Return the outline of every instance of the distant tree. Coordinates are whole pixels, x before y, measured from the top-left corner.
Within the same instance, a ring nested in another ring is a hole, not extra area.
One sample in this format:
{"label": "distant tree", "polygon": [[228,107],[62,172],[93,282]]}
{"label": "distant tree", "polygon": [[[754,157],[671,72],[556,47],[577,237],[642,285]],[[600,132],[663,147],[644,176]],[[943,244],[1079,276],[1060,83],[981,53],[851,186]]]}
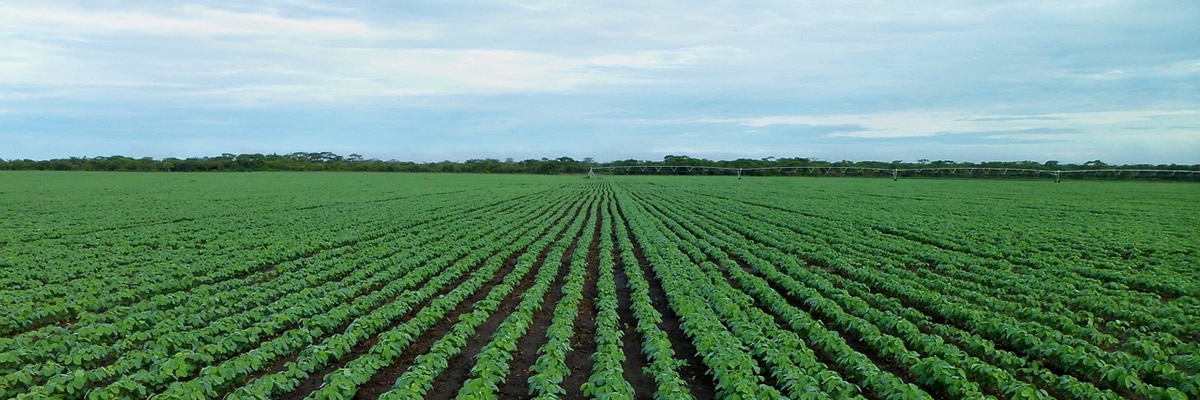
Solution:
{"label": "distant tree", "polygon": [[[496,159],[471,159],[464,162],[444,161],[429,163],[418,163],[409,161],[366,159],[361,155],[354,154],[344,157],[331,152],[298,152],[287,154],[238,154],[225,153],[215,157],[167,158],[157,160],[149,157],[135,158],[119,155],[95,157],[74,157],[48,160],[0,159],[0,170],[145,171],[197,172],[208,171],[368,171],[391,172],[461,172],[484,173],[585,174],[592,166],[642,167],[700,166],[734,168],[783,167],[919,168],[929,165],[940,168],[961,167],[974,167],[1065,170],[1094,168],[1200,170],[1200,165],[1150,164],[1110,165],[1096,159],[1082,164],[1063,164],[1055,160],[1042,162],[1028,161],[991,161],[979,163],[921,159],[915,162],[893,161],[856,161],[846,160],[831,162],[808,158],[768,157],[758,159],[712,160],[681,155],[669,155],[658,161],[631,159],[597,163],[591,156],[578,161],[570,157],[531,159],[515,162],[510,157],[501,162]],[[623,174],[662,173],[651,169],[631,168],[612,170],[606,173]],[[676,174],[720,174],[729,173],[716,170],[705,169],[693,171],[675,170]],[[754,175],[782,175],[793,174],[800,171],[755,170]],[[1200,176],[1189,175],[1162,179],[1194,179]],[[1103,179],[1133,176],[1125,174],[1114,174]]]}
{"label": "distant tree", "polygon": [[266,156],[259,154],[240,154],[233,159],[237,169],[243,171],[255,171],[262,170],[266,164]]}

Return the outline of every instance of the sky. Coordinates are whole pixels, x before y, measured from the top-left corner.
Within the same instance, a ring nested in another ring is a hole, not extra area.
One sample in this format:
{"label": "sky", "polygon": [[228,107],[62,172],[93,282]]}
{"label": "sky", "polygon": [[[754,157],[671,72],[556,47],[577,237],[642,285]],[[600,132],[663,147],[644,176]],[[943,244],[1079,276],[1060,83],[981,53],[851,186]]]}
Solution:
{"label": "sky", "polygon": [[941,0],[847,1],[391,1],[322,2],[299,0],[165,2],[161,1],[0,1],[0,159],[122,155],[159,158],[248,153],[334,152],[383,159],[430,161],[493,158],[659,159],[668,154],[718,159],[804,156],[824,160],[1020,160],[1078,162],[1200,164],[1200,1],[945,1]]}

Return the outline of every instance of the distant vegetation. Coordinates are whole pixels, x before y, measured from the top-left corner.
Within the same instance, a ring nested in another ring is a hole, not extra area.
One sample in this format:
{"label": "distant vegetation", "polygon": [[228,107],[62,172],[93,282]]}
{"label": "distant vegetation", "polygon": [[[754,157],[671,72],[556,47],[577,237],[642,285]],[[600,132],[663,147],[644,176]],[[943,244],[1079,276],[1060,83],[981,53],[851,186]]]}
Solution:
{"label": "distant vegetation", "polygon": [[[224,154],[212,157],[178,158],[133,158],[124,156],[84,157],[44,160],[16,159],[10,160],[0,159],[0,170],[132,171],[153,172],[332,171],[493,173],[558,174],[585,174],[591,167],[612,166],[652,167],[689,166],[704,166],[737,168],[794,167],[931,168],[970,167],[1060,170],[1097,169],[1145,169],[1200,170],[1200,165],[1158,164],[1111,165],[1098,160],[1077,164],[1061,163],[1057,161],[1005,161],[974,163],[945,160],[884,161],[825,161],[802,157],[723,160],[713,160],[683,156],[668,155],[660,161],[636,160],[632,159],[606,162],[596,162],[590,158],[579,160],[568,157],[516,160],[474,159],[463,162],[446,161],[423,163],[408,161],[368,159],[356,154],[344,156],[329,152],[297,153],[286,154]],[[605,171],[609,174],[622,173],[643,173],[638,169],[629,171]],[[784,174],[789,172],[757,171],[757,175]],[[690,174],[702,174],[706,171],[696,170]],[[645,173],[664,173],[650,170]]]}

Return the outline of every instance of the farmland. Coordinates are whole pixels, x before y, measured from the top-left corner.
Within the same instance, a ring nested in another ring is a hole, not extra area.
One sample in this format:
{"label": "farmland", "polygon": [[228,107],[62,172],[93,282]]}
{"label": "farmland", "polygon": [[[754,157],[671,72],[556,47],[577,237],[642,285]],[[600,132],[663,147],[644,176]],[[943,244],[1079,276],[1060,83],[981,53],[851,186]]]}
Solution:
{"label": "farmland", "polygon": [[1191,183],[835,178],[605,176],[600,179],[548,176],[321,173],[184,174],[4,172],[0,182],[0,398],[381,399],[597,398],[602,399],[956,399],[961,398],[1200,399],[1200,186]]}

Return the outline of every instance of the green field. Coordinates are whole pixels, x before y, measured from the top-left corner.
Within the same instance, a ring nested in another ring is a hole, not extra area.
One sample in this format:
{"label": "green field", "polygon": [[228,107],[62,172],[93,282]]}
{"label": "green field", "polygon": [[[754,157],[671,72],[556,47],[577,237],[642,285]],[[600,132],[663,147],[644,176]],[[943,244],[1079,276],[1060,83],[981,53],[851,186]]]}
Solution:
{"label": "green field", "polygon": [[572,176],[334,173],[110,173],[2,172],[0,184],[0,398],[381,399],[597,398],[602,399],[758,399],[779,398],[956,399],[961,398],[1200,399],[1200,186],[1193,183],[920,179],[613,176],[590,179]]}

